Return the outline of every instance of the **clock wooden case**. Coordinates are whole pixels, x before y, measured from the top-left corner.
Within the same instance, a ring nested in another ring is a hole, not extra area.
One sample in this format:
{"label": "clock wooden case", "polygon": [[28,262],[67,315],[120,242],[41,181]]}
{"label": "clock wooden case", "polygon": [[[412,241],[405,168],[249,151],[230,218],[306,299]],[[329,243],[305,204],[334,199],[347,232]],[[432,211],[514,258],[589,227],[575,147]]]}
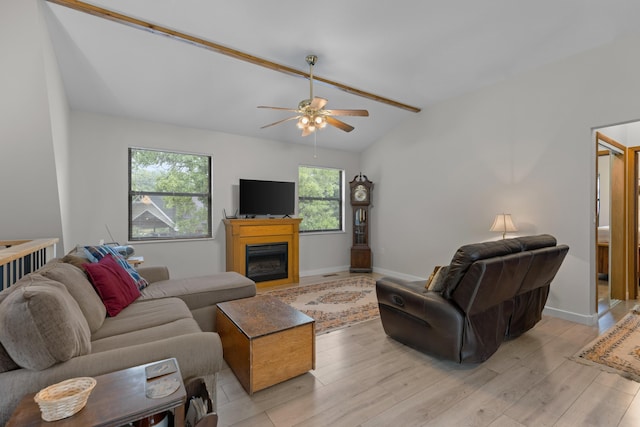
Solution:
{"label": "clock wooden case", "polygon": [[373,188],[373,184],[366,176],[360,173],[349,183],[350,187],[350,200],[352,207],[352,236],[351,259],[350,272],[372,272],[372,254],[369,245],[369,210],[371,202],[371,192]]}

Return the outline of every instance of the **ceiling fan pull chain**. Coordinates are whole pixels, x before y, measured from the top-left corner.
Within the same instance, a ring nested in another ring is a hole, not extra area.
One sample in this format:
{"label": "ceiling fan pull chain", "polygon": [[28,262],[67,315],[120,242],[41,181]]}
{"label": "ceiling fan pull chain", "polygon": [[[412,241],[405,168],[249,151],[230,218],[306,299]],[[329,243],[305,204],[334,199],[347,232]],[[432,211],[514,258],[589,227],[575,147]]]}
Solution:
{"label": "ceiling fan pull chain", "polygon": [[314,132],[314,153],[313,158],[316,159],[317,157],[317,132]]}

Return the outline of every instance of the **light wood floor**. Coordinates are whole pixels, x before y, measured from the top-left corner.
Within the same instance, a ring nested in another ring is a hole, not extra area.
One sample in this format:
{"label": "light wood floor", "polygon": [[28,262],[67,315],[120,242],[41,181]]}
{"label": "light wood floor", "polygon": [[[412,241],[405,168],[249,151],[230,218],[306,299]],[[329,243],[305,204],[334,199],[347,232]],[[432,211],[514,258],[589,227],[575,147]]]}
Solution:
{"label": "light wood floor", "polygon": [[[438,360],[398,343],[386,336],[378,319],[319,336],[316,341],[316,370],[248,396],[226,365],[218,380],[218,400],[219,426],[364,426],[490,426],[494,427],[539,426],[640,426],[640,384],[610,373],[569,360],[577,351],[621,318],[637,301],[621,302],[602,317],[599,325],[591,327],[547,316],[530,331],[517,339],[506,342],[486,363],[469,366]],[[303,279],[304,283],[336,278],[332,277]]]}

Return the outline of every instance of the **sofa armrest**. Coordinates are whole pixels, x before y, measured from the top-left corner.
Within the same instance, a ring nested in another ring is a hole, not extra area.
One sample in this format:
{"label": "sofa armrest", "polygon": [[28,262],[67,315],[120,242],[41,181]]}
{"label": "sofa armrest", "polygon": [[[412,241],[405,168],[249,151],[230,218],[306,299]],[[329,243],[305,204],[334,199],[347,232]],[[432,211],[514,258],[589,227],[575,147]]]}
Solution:
{"label": "sofa armrest", "polygon": [[139,274],[150,283],[152,283],[165,280],[169,280],[170,277],[168,268],[165,266],[151,266],[149,267],[140,267],[136,269]]}

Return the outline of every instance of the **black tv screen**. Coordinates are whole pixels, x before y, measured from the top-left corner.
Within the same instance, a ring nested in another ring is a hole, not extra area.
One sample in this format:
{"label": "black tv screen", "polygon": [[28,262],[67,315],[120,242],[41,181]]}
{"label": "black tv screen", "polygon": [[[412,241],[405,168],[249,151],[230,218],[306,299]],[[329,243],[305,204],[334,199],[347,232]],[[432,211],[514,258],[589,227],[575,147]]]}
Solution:
{"label": "black tv screen", "polygon": [[247,216],[261,215],[274,216],[280,216],[293,215],[295,212],[295,182],[290,182],[239,179],[239,214]]}

